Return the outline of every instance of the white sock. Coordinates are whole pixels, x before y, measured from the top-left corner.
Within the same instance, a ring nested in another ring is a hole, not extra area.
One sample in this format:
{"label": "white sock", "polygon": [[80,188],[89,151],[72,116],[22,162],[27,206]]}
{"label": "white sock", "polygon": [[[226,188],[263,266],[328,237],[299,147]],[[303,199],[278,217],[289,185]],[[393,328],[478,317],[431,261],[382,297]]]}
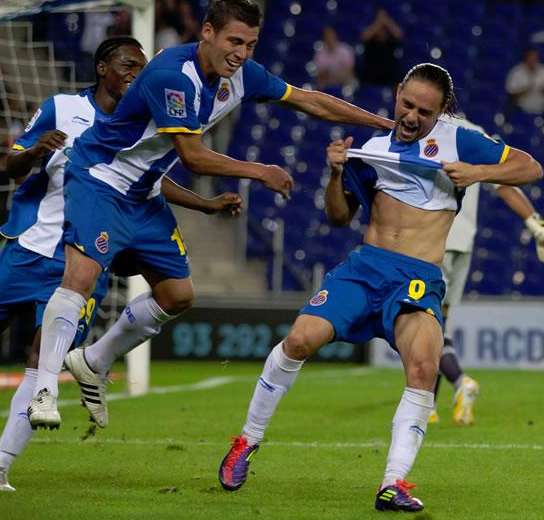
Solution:
{"label": "white sock", "polygon": [[51,297],[45,309],[42,326],[40,352],[38,367],[38,377],[35,390],[35,395],[45,387],[56,397],[58,396],[58,375],[61,370],[64,359],[75,337],[82,307],[86,304],[84,297],[75,291],[59,287]]}
{"label": "white sock", "polygon": [[455,392],[456,391],[461,387],[461,386],[463,382],[465,375],[466,374],[462,373],[453,384]]}
{"label": "white sock", "polygon": [[175,316],[165,313],[149,292],[137,297],[128,304],[112,327],[95,343],[85,348],[84,352],[85,358],[89,366],[93,371],[105,375],[110,369],[115,359],[127,353],[147,339],[159,333],[162,324],[174,318]]}
{"label": "white sock", "polygon": [[26,368],[24,377],[13,396],[11,402],[9,415],[0,440],[0,467],[8,469],[16,456],[20,454],[29,442],[33,434],[27,414],[28,407],[32,398],[37,378],[37,369]]}
{"label": "white sock", "polygon": [[424,437],[429,416],[434,406],[434,393],[429,391],[406,387],[393,419],[391,444],[388,455],[386,468],[382,488],[394,484],[397,479],[404,480],[414,462]]}
{"label": "white sock", "polygon": [[246,421],[242,431],[250,445],[257,444],[263,439],[265,430],[280,400],[294,382],[304,362],[288,358],[283,351],[283,341],[272,349],[265,363],[263,371],[258,381],[250,404]]}

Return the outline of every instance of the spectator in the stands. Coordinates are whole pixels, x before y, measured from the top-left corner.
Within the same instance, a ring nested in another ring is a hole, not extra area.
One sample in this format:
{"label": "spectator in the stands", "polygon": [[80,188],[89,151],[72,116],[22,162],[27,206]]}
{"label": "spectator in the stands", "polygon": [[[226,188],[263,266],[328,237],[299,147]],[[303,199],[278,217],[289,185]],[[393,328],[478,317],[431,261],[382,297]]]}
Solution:
{"label": "spectator in the stands", "polygon": [[113,21],[112,25],[108,28],[107,35],[109,37],[128,35],[132,34],[132,23],[131,14],[130,10],[126,9],[118,9],[113,12]]}
{"label": "spectator in the stands", "polygon": [[188,0],[178,0],[177,8],[176,27],[178,31],[180,43],[184,43],[195,42],[199,40],[199,38],[201,27],[191,4]]}
{"label": "spectator in the stands", "polygon": [[349,45],[340,41],[334,28],[328,26],[323,29],[322,41],[315,53],[313,60],[316,68],[317,80],[317,86],[321,89],[340,87],[350,83],[353,79],[354,63],[354,49]]}
{"label": "spectator in the stands", "polygon": [[175,14],[175,0],[157,0],[155,4],[155,49],[156,51],[174,46],[180,43],[178,32],[174,26]]}
{"label": "spectator in the stands", "polygon": [[508,74],[506,80],[506,90],[510,97],[511,104],[516,107],[528,113],[535,114],[542,114],[544,111],[544,65],[540,62],[540,58],[538,49],[532,47],[525,50],[522,61],[511,69]]}
{"label": "spectator in the stands", "polygon": [[361,39],[365,49],[357,67],[357,75],[360,82],[368,84],[390,86],[394,86],[400,79],[400,58],[402,54],[402,42],[404,35],[402,29],[388,13],[385,9],[379,8],[371,24],[362,31]]}
{"label": "spectator in the stands", "polygon": [[156,50],[190,42],[197,42],[200,32],[200,25],[194,12],[192,4],[186,0],[158,0],[155,5],[156,30],[155,37],[155,46]]}

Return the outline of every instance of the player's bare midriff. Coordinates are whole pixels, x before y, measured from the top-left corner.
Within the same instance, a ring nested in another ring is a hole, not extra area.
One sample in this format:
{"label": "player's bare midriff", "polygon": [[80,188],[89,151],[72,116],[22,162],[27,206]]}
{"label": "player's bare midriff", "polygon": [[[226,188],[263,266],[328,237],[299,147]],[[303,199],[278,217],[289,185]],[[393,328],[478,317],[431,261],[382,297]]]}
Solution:
{"label": "player's bare midriff", "polygon": [[443,258],[446,238],[455,216],[455,212],[448,210],[429,211],[410,206],[382,192],[377,192],[373,202],[370,223],[366,233],[364,242],[374,246],[420,259],[430,263],[440,265]]}

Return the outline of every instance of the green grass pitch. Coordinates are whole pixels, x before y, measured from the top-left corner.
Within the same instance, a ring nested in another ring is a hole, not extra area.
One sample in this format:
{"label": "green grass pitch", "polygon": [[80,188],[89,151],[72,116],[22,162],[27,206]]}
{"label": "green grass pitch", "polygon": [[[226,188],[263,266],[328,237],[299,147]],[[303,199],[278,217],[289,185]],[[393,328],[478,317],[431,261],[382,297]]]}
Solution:
{"label": "green grass pitch", "polygon": [[[75,382],[61,385],[63,427],[57,433],[38,432],[26,451],[14,464],[9,478],[18,492],[0,494],[0,518],[8,520],[29,519],[144,519],[239,520],[244,519],[295,520],[362,519],[390,517],[396,513],[378,513],[373,510],[374,494],[382,476],[389,439],[390,423],[404,384],[400,371],[341,365],[308,363],[291,392],[282,401],[259,453],[253,460],[249,480],[238,493],[223,492],[217,480],[217,468],[228,447],[230,436],[239,433],[253,387],[261,368],[261,363],[164,362],[152,364],[153,393],[131,400],[123,397],[124,382],[115,382],[108,390],[116,399],[110,402],[110,426],[89,437],[86,411],[75,404],[79,395]],[[428,428],[427,437],[409,479],[418,485],[414,493],[425,502],[425,511],[412,517],[419,520],[466,519],[544,519],[544,505],[541,489],[544,470],[544,378],[542,373],[478,371],[473,374],[480,382],[482,391],[476,407],[477,424],[472,427],[457,427],[451,422],[451,388],[444,382],[439,405],[441,422]],[[0,392],[0,426],[4,421],[12,391]]]}

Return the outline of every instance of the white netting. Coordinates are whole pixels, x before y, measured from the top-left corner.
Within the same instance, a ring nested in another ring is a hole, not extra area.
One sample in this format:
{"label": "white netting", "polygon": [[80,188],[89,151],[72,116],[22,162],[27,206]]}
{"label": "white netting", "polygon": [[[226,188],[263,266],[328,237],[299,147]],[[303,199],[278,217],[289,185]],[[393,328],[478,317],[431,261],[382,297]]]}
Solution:
{"label": "white netting", "polygon": [[14,139],[18,137],[35,109],[49,96],[61,92],[72,92],[76,91],[75,74],[75,63],[55,60],[52,42],[38,42],[33,40],[32,24],[28,22],[0,22],[0,154],[6,154]]}

